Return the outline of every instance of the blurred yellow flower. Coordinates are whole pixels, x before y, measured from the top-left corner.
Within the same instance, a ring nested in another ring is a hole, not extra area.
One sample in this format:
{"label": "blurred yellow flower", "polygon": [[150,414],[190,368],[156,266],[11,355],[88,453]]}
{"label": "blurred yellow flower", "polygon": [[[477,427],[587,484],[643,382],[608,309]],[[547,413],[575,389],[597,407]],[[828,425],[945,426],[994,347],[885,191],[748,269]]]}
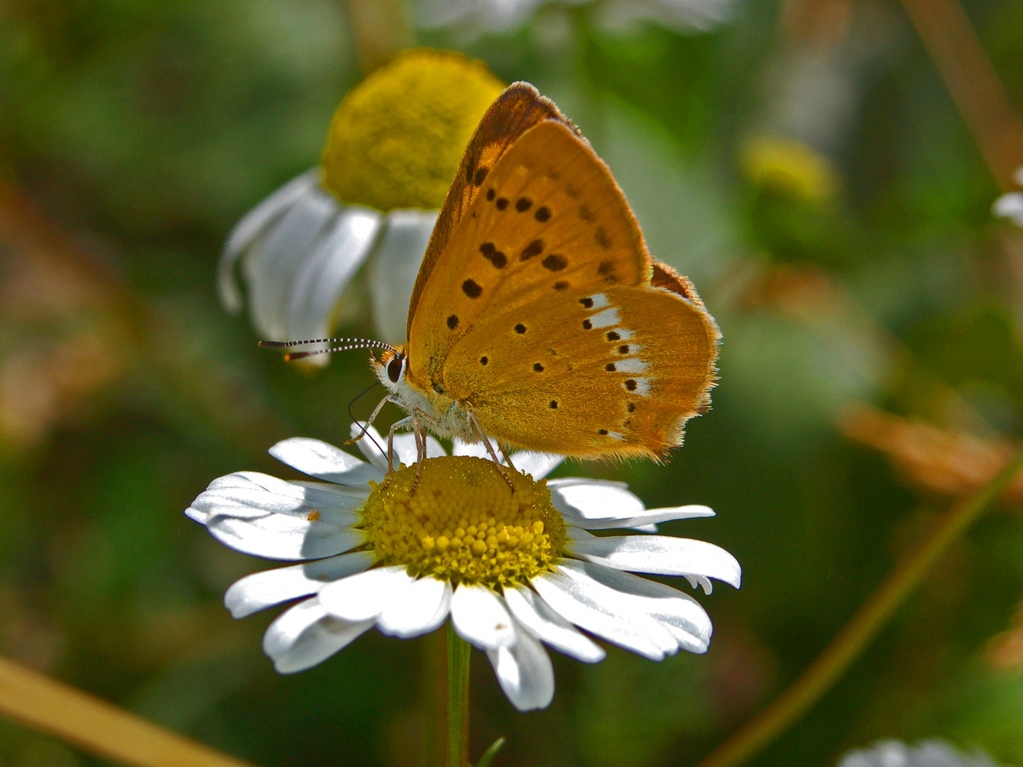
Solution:
{"label": "blurred yellow flower", "polygon": [[769,189],[813,205],[823,205],[833,200],[841,187],[841,179],[827,158],[806,144],[792,139],[774,136],[762,136],[746,141],[740,155],[740,165],[743,176],[755,187]]}
{"label": "blurred yellow flower", "polygon": [[385,211],[397,208],[440,208],[465,148],[482,115],[503,89],[503,85],[482,63],[454,53],[418,49],[404,54],[368,77],[344,99],[333,117],[323,158],[323,185],[343,202],[371,206]]}

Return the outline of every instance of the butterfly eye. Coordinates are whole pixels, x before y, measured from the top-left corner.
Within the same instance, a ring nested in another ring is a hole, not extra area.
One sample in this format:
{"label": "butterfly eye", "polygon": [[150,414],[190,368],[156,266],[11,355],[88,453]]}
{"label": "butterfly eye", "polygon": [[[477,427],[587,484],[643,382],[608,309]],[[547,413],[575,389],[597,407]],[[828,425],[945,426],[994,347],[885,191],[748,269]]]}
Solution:
{"label": "butterfly eye", "polygon": [[398,383],[401,375],[405,359],[404,355],[396,355],[387,363],[387,376],[392,383]]}

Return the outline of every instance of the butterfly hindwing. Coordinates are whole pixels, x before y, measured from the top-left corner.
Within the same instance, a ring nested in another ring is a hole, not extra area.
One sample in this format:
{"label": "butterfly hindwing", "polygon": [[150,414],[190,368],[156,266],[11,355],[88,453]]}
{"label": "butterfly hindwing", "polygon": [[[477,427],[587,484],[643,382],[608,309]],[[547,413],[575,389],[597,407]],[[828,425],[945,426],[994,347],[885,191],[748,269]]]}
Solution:
{"label": "butterfly hindwing", "polygon": [[[662,457],[668,449],[681,444],[684,421],[706,409],[713,380],[718,335],[716,325],[699,303],[667,289],[638,286],[611,286],[597,292],[572,294],[572,305],[535,305],[485,318],[452,349],[444,377],[452,397],[469,403],[487,433],[498,435],[510,444],[589,458],[637,455]],[[523,314],[531,319],[526,333],[515,332]]]}

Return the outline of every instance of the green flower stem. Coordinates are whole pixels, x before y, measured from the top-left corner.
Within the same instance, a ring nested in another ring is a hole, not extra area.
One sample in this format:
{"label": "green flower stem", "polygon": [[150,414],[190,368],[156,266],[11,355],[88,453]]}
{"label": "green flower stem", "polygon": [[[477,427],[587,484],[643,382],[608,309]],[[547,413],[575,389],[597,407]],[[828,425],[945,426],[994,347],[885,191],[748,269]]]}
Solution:
{"label": "green flower stem", "polygon": [[173,764],[201,767],[247,767],[248,763],[220,753],[81,691],[0,657],[0,715],[14,720],[34,730],[46,733],[87,753],[122,764],[138,767],[158,767]]}
{"label": "green flower stem", "polygon": [[1023,450],[1002,471],[976,494],[956,505],[912,554],[898,566],[807,670],[765,710],[722,746],[701,762],[697,767],[731,767],[745,762],[764,748],[801,717],[835,682],[856,659],[948,548],[1006,488],[1023,465]]}
{"label": "green flower stem", "polygon": [[447,767],[467,767],[468,763],[469,693],[470,645],[457,636],[449,620],[447,631],[447,721],[446,725]]}

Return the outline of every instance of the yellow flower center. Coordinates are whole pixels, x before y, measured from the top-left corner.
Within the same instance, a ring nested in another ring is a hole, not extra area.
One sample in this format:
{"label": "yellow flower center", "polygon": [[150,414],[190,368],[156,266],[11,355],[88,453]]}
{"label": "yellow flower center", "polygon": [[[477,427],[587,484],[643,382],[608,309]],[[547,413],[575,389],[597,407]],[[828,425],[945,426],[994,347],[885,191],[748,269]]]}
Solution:
{"label": "yellow flower center", "polygon": [[525,582],[550,568],[551,562],[562,555],[566,535],[563,518],[553,505],[545,481],[538,481],[517,472],[507,472],[512,488],[499,468],[490,460],[457,456],[428,459],[422,463],[419,484],[412,494],[417,467],[403,467],[374,487],[361,513],[369,545],[377,553],[383,565],[405,565],[412,576],[431,576],[453,583],[482,584],[492,589]]}
{"label": "yellow flower center", "polygon": [[370,75],[346,96],[333,117],[322,161],[324,186],[345,203],[366,205],[387,211],[396,208],[440,208],[472,133],[488,107],[504,87],[483,64],[456,53],[414,49],[403,54]]}
{"label": "yellow flower center", "polygon": [[764,187],[813,205],[821,205],[830,202],[841,188],[841,178],[826,158],[804,143],[782,137],[760,137],[747,142],[742,151],[741,162],[744,174],[754,185]]}

